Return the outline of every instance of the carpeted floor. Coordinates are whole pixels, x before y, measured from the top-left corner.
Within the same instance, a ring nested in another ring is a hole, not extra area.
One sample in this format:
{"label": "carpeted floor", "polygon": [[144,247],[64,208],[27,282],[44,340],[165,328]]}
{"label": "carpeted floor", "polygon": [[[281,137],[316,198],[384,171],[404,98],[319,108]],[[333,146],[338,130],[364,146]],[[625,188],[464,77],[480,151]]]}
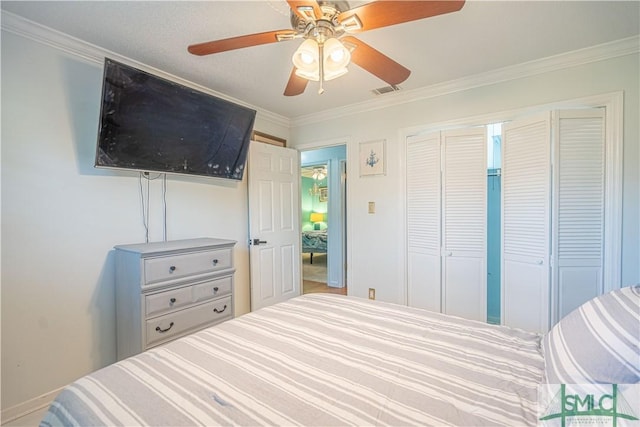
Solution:
{"label": "carpeted floor", "polygon": [[347,290],[346,286],[342,288],[329,287],[327,284],[327,258],[326,254],[314,254],[313,259],[313,264],[310,263],[310,254],[303,254],[303,293],[314,293],[318,292],[323,293],[333,293],[345,295],[347,294]]}
{"label": "carpeted floor", "polygon": [[310,264],[310,254],[306,253],[302,253],[303,269],[303,280],[313,281],[316,282],[327,283],[327,258],[326,254],[314,254],[313,259],[313,264]]}

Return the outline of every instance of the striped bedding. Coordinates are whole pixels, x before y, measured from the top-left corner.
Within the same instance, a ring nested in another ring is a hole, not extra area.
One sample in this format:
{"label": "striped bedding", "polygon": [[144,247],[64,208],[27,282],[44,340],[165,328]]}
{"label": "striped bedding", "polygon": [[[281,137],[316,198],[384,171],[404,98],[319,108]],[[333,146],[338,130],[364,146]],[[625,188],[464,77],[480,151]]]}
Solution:
{"label": "striped bedding", "polygon": [[541,382],[543,367],[539,335],[505,327],[490,325],[397,305],[331,294],[308,294],[237,318],[101,369],[71,384],[62,391],[51,406],[41,425],[128,425],[186,426],[191,425],[301,425],[305,426],[434,425],[480,426],[485,425],[536,425],[537,385]]}
{"label": "striped bedding", "polygon": [[545,383],[560,384],[640,384],[640,284],[615,290],[588,301],[559,321],[542,339],[542,350],[545,361]]}

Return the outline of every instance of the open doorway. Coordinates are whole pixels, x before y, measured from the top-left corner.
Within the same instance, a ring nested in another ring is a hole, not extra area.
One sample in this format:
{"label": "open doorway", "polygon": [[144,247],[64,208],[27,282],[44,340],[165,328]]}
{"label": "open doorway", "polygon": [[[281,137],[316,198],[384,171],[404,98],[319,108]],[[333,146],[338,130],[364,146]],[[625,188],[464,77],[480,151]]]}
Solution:
{"label": "open doorway", "polygon": [[325,292],[347,294],[346,271],[346,145],[331,147],[301,152],[301,207],[302,293]]}

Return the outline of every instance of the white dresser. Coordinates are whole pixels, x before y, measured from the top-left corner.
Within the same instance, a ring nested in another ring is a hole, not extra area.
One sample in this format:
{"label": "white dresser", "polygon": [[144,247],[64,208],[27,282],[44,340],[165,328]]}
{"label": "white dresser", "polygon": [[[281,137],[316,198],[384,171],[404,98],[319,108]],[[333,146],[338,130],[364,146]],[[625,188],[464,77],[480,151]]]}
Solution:
{"label": "white dresser", "polygon": [[117,343],[117,356],[119,360],[233,317],[233,248],[236,241],[208,238],[194,239],[115,246]]}

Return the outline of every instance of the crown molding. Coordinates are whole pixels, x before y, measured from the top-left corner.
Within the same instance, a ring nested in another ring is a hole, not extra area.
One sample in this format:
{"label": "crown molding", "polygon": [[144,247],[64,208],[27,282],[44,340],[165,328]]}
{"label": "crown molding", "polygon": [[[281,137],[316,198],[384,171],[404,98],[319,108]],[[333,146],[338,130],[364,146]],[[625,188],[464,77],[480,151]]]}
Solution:
{"label": "crown molding", "polygon": [[570,52],[502,68],[409,91],[388,94],[383,97],[311,114],[289,118],[255,106],[176,76],[138,62],[131,59],[8,12],[2,11],[2,30],[21,36],[56,49],[88,63],[102,65],[106,56],[198,90],[256,110],[259,119],[287,128],[297,127],[366,112],[373,111],[480,87],[564,69],[590,63],[633,54],[640,52],[640,36],[631,37]]}
{"label": "crown molding", "polygon": [[480,87],[564,69],[595,62],[638,53],[640,49],[640,35],[586,48],[498,69],[409,91],[391,93],[379,98],[307,115],[291,118],[291,127],[297,127],[344,117],[351,115],[387,108],[394,106],[436,97]]}
{"label": "crown molding", "polygon": [[256,116],[260,119],[288,129],[290,125],[290,118],[257,107],[219,92],[210,89],[166,72],[139,62],[69,35],[42,25],[12,13],[2,10],[2,16],[1,29],[58,50],[84,62],[102,67],[105,57],[127,64],[161,77],[246,107],[256,110]]}

